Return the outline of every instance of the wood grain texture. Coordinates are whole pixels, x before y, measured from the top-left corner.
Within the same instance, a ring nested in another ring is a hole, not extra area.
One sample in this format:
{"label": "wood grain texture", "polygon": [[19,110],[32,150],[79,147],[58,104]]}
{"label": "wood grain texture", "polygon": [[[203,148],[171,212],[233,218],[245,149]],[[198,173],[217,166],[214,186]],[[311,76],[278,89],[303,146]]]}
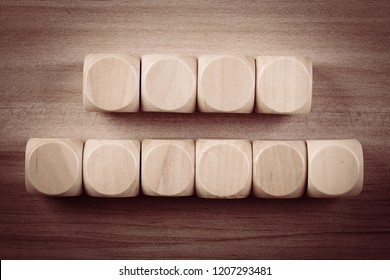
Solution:
{"label": "wood grain texture", "polygon": [[307,150],[305,141],[264,141],[258,140],[252,142],[253,152],[253,186],[252,191],[255,196],[261,198],[295,198],[300,197],[306,192],[307,182]]}
{"label": "wood grain texture", "polygon": [[255,92],[255,61],[254,57],[231,55],[201,55],[198,59],[198,91],[197,95],[199,111],[204,112],[233,113],[252,113],[254,108]]}
{"label": "wood grain texture", "polygon": [[86,193],[91,196],[102,197],[131,197],[138,196],[140,189],[140,149],[141,143],[137,140],[96,140],[90,139],[85,142],[83,157],[83,182]]}
{"label": "wood grain texture", "polygon": [[226,140],[212,139],[198,139],[196,142],[196,154],[195,183],[196,196],[204,198],[230,199],[247,198],[251,192],[252,182],[252,146],[250,141],[241,139],[236,140],[230,139]]}
{"label": "wood grain texture", "polygon": [[256,100],[255,111],[261,113],[292,114],[302,114],[309,113],[311,109],[313,76],[312,71],[312,62],[311,58],[291,56],[258,56],[256,59]]}
{"label": "wood grain texture", "polygon": [[197,78],[197,59],[192,56],[166,55],[144,55],[142,58],[141,95],[141,107],[144,112],[168,112],[193,113],[196,108]]}
{"label": "wood grain texture", "polygon": [[136,112],[139,110],[140,70],[140,61],[139,57],[130,55],[106,54],[89,54],[84,58],[83,81],[83,101],[84,107],[87,111],[104,112]]}
{"label": "wood grain texture", "polygon": [[195,186],[195,144],[193,140],[185,140],[173,139],[167,140],[146,139],[142,141],[141,175],[142,187],[142,193],[146,195],[157,196],[190,196],[194,194]]}
{"label": "wood grain texture", "polygon": [[[301,3],[294,1],[238,1],[210,3],[206,1],[106,2],[82,2],[0,1],[0,97],[0,255],[2,259],[101,258],[184,258],[329,259],[367,259],[390,258],[390,181],[389,177],[390,149],[389,135],[390,111],[390,5],[389,1],[336,1]],[[194,198],[160,198],[141,196],[136,198],[116,199],[81,197],[56,199],[32,196],[24,190],[24,153],[26,142],[30,137],[56,137],[92,139],[204,138],[280,139],[285,140],[310,139],[357,139],[362,143],[365,159],[365,183],[361,196],[345,199],[260,200],[253,198],[238,200],[209,200]],[[311,113],[307,115],[284,116],[253,114],[174,114],[162,113],[108,114],[85,112],[82,105],[83,58],[89,53],[129,53],[141,55],[155,53],[176,53],[188,55],[216,54],[263,55],[297,55],[313,57],[313,100]]]}
{"label": "wood grain texture", "polygon": [[363,186],[364,164],[364,158],[361,144],[355,139],[346,139],[342,140],[313,140],[307,141],[308,161],[308,173],[307,194],[311,197],[318,197],[323,198],[355,196],[360,194]]}
{"label": "wood grain texture", "polygon": [[83,149],[84,141],[77,139],[31,138],[26,145],[25,172],[26,191],[32,194],[36,194],[52,196],[77,196],[82,194],[83,190],[83,178],[82,174],[83,164]]}

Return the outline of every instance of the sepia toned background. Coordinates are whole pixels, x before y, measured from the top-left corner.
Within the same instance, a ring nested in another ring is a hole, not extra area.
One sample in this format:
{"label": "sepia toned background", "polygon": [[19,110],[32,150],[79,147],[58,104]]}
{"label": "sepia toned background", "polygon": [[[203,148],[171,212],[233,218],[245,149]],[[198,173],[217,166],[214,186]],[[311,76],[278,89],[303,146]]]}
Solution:
{"label": "sepia toned background", "polygon": [[[390,258],[390,41],[390,1],[352,1],[134,1],[126,3],[116,1],[0,1],[0,259],[111,259],[188,258],[265,259],[386,259]],[[306,139],[332,139],[355,138],[363,144],[365,165],[363,193],[358,197],[345,199],[264,200],[252,198],[240,200],[210,200],[195,198],[164,198],[142,197],[122,199],[100,199],[83,196],[74,198],[47,198],[27,194],[24,185],[24,153],[26,142],[30,137],[55,137],[112,139],[181,138]],[[280,55],[301,55],[313,57],[313,106],[310,115],[285,116],[252,114],[164,114],[158,113],[110,114],[85,112],[82,106],[82,73],[84,56],[89,53],[128,53],[140,55],[155,53],[199,55],[204,54]]]}

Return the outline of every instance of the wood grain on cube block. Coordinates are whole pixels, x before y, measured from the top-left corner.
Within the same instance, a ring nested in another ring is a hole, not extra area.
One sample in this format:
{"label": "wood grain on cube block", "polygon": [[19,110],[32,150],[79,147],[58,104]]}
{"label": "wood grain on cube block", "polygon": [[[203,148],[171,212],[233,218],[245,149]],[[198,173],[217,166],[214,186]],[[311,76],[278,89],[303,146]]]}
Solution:
{"label": "wood grain on cube block", "polygon": [[29,193],[38,194],[42,194],[52,196],[76,196],[82,194],[82,164],[83,140],[73,139],[35,138],[33,138],[28,141],[26,148],[25,167],[25,176],[26,188]]}
{"label": "wood grain on cube block", "polygon": [[103,197],[130,197],[139,195],[140,159],[140,145],[139,141],[133,140],[87,140],[85,144],[83,164],[84,186],[87,194],[92,196]]}
{"label": "wood grain on cube block", "polygon": [[147,139],[142,142],[142,165],[141,172],[142,190],[144,194],[154,196],[188,196],[193,195],[194,191],[195,161],[195,146],[193,140],[151,140]]}
{"label": "wood grain on cube block", "polygon": [[333,197],[354,196],[361,193],[363,185],[363,153],[361,144],[356,140],[352,139],[350,140],[313,140],[307,141],[308,155],[308,196],[315,197]]}
{"label": "wood grain on cube block", "polygon": [[256,59],[256,69],[257,73],[256,88],[256,100],[255,111],[259,113],[284,114],[302,114],[309,113],[311,108],[312,90],[312,63],[311,58],[286,56],[287,57],[273,56],[258,56]]}
{"label": "wood grain on cube block", "polygon": [[294,198],[302,196],[306,190],[307,174],[307,156],[306,145],[304,141],[253,141],[253,193],[256,197],[267,198]]}
{"label": "wood grain on cube block", "polygon": [[198,107],[199,111],[204,112],[249,113],[253,111],[255,95],[255,62],[254,58],[242,56],[222,55],[204,55],[198,58]]}
{"label": "wood grain on cube block", "polygon": [[252,150],[251,143],[246,140],[211,140],[201,139],[196,141],[196,192],[199,197],[210,198],[243,198],[248,196],[251,190],[252,176]]}
{"label": "wood grain on cube block", "polygon": [[197,61],[195,57],[189,56],[161,55],[146,55],[142,57],[142,70],[141,93],[141,105],[143,111],[158,112],[170,112],[191,113],[195,111],[196,106],[197,72]]}
{"label": "wood grain on cube block", "polygon": [[83,96],[84,108],[89,111],[114,112],[136,112],[139,110],[140,74],[140,59],[134,56],[128,55],[100,54],[91,54],[85,57],[84,66],[83,91]]}

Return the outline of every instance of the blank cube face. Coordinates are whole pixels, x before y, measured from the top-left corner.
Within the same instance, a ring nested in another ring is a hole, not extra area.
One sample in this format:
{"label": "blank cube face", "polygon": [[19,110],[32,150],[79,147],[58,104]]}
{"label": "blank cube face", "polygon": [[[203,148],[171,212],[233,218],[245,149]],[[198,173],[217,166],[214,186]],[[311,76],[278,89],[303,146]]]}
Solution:
{"label": "blank cube face", "polygon": [[94,54],[86,56],[84,63],[83,94],[83,98],[84,108],[89,111],[112,112],[137,112],[139,109],[139,94],[140,72],[140,59],[137,57],[126,55]]}
{"label": "blank cube face", "polygon": [[25,170],[25,175],[26,189],[29,193],[36,194],[41,194],[51,196],[76,196],[82,194],[82,163],[83,141],[75,139],[32,138],[28,142],[26,147]]}
{"label": "blank cube face", "polygon": [[104,197],[130,197],[139,195],[140,149],[140,143],[135,140],[88,140],[85,144],[83,164],[84,186],[87,194],[91,196]]}
{"label": "blank cube face", "polygon": [[335,197],[354,196],[360,194],[363,186],[363,153],[361,144],[356,140],[312,140],[307,142],[308,154],[308,196],[315,197]]}
{"label": "blank cube face", "polygon": [[196,142],[196,192],[199,197],[210,198],[242,198],[246,197],[250,194],[252,179],[252,151],[251,142],[244,140],[203,140],[201,139]]}
{"label": "blank cube face", "polygon": [[301,141],[253,141],[253,193],[256,197],[267,198],[294,198],[302,196],[306,190],[307,172],[307,155],[305,142]]}
{"label": "blank cube face", "polygon": [[253,58],[242,56],[214,55],[204,55],[199,58],[198,63],[198,109],[202,112],[250,113],[253,112],[255,92],[255,63]]}
{"label": "blank cube face", "polygon": [[142,190],[145,195],[158,196],[188,196],[193,195],[194,191],[195,161],[195,146],[193,140],[144,140],[142,143],[142,166],[141,170]]}
{"label": "blank cube face", "polygon": [[259,113],[282,114],[302,114],[309,113],[311,108],[312,90],[312,63],[311,59],[303,57],[289,57],[267,56],[260,56],[256,58],[257,79],[256,84],[256,100],[255,111]]}
{"label": "blank cube face", "polygon": [[142,110],[152,112],[167,112],[190,113],[194,112],[196,108],[197,69],[197,61],[195,57],[187,56],[161,55],[147,55],[142,57],[142,69],[141,96]]}

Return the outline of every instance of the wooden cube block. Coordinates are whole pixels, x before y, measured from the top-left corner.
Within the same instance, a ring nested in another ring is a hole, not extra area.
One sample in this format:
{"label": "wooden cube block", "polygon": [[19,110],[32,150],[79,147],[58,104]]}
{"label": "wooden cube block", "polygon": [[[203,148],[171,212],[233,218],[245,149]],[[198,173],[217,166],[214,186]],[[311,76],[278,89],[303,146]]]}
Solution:
{"label": "wooden cube block", "polygon": [[312,92],[312,62],[310,58],[285,56],[287,57],[273,56],[260,56],[256,58],[256,69],[257,73],[256,88],[256,100],[255,111],[259,113],[280,114],[302,114],[309,113],[311,108]]}
{"label": "wooden cube block", "polygon": [[246,140],[209,140],[201,139],[196,141],[196,192],[199,197],[210,198],[243,198],[248,196],[251,190],[252,174],[252,150],[251,143]]}
{"label": "wooden cube block", "polygon": [[196,107],[197,72],[197,61],[195,57],[189,56],[161,55],[146,55],[142,57],[141,103],[142,110],[152,112],[170,112],[191,113],[195,111]]}
{"label": "wooden cube block", "polygon": [[306,190],[307,174],[307,153],[305,141],[253,141],[253,193],[256,197],[265,198],[294,198],[302,196]]}
{"label": "wooden cube block", "polygon": [[363,153],[361,144],[356,140],[313,140],[307,141],[308,155],[308,196],[313,197],[335,197],[354,196],[361,193],[363,185]]}
{"label": "wooden cube block", "polygon": [[188,196],[193,195],[194,191],[195,163],[195,146],[193,140],[147,140],[142,141],[142,165],[141,172],[142,190],[145,195],[158,196]]}
{"label": "wooden cube block", "polygon": [[51,196],[76,196],[82,194],[82,164],[83,140],[73,139],[35,138],[32,138],[27,142],[25,162],[25,180],[27,192],[34,194],[41,194]]}
{"label": "wooden cube block", "polygon": [[134,56],[128,55],[100,54],[91,54],[85,57],[84,66],[83,91],[83,98],[84,108],[89,111],[112,112],[137,112],[139,109],[140,59]]}
{"label": "wooden cube block", "polygon": [[137,196],[139,192],[140,162],[140,145],[139,141],[133,140],[87,140],[85,144],[83,163],[84,186],[87,194],[91,196],[102,197],[130,197]]}
{"label": "wooden cube block", "polygon": [[202,112],[250,113],[253,111],[255,94],[255,62],[253,58],[243,56],[221,55],[204,55],[198,58],[198,109]]}

